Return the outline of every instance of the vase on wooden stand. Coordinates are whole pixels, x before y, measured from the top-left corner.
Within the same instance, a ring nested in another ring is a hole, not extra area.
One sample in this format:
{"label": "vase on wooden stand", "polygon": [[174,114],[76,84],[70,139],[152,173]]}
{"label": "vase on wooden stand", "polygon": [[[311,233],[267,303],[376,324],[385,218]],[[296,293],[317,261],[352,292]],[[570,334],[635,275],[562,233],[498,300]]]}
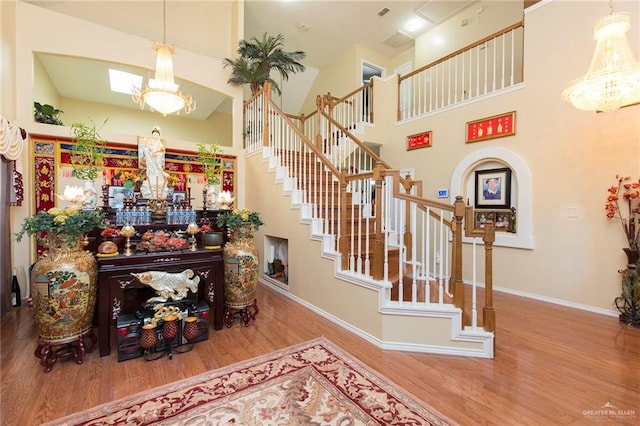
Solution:
{"label": "vase on wooden stand", "polygon": [[640,251],[627,248],[624,249],[627,259],[627,268],[618,271],[622,276],[621,284],[622,286],[622,295],[618,297],[614,300],[616,308],[620,311],[619,320],[629,325],[636,327],[640,327],[640,269],[639,265],[640,259]]}
{"label": "vase on wooden stand", "polygon": [[223,256],[224,264],[225,322],[227,327],[231,327],[236,318],[241,318],[245,326],[249,325],[250,321],[255,319],[259,311],[255,294],[258,280],[259,259],[257,247],[253,237],[253,225],[249,221],[232,228],[229,233],[230,239],[224,246]]}
{"label": "vase on wooden stand", "polygon": [[85,352],[90,352],[97,341],[92,324],[97,292],[97,263],[92,254],[84,250],[82,238],[70,239],[67,235],[49,232],[48,239],[48,255],[40,258],[32,268],[31,277],[36,326],[39,333],[39,338],[35,356],[39,358],[46,371],[50,371],[58,358],[72,357],[81,365]]}

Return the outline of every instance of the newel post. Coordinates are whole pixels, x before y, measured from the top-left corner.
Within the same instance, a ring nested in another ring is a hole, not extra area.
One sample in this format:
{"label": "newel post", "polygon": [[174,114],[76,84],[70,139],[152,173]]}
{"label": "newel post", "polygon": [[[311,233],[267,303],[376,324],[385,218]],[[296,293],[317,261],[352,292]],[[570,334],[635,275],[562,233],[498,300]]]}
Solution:
{"label": "newel post", "polygon": [[[328,91],[327,94],[323,96],[323,112],[326,108],[326,113],[329,118],[334,119],[334,109],[335,105],[334,98]],[[330,147],[333,147],[337,145],[338,134],[332,130],[325,134],[325,146],[322,148],[327,151],[334,149]],[[329,128],[331,128],[331,126],[328,122]]]}
{"label": "newel post", "polygon": [[315,127],[316,131],[315,138],[315,145],[319,150],[323,149],[322,145],[321,126],[321,113],[323,110],[323,98],[319,95],[317,95],[316,98],[317,113],[315,115],[316,126]]}
{"label": "newel post", "polygon": [[452,274],[451,278],[453,285],[454,305],[463,311],[463,326],[470,324],[469,319],[469,313],[464,311],[465,303],[465,288],[462,279],[462,236],[463,228],[462,224],[465,213],[465,205],[462,196],[457,196],[454,205],[454,219],[452,223],[453,240],[452,251]]}
{"label": "newel post", "polygon": [[495,239],[495,224],[491,221],[485,222],[484,234],[483,238],[485,250],[485,305],[483,309],[483,325],[485,330],[491,332],[495,332],[495,312],[493,306],[492,275],[492,264],[493,266],[492,255],[493,246]]}
{"label": "newel post", "polygon": [[375,197],[374,201],[375,223],[375,232],[373,239],[371,266],[371,275],[374,280],[382,280],[384,278],[384,264],[385,260],[384,251],[384,240],[382,230],[382,224],[383,176],[384,166],[381,162],[377,162],[373,170],[373,178],[375,182]]}
{"label": "newel post", "polygon": [[349,270],[349,255],[350,257],[349,249],[350,247],[349,242],[349,238],[346,234],[346,230],[348,229],[347,196],[348,193],[347,188],[347,183],[343,175],[340,175],[340,183],[339,181],[340,189],[340,213],[339,211],[340,231],[338,237],[338,250],[341,255],[341,270]]}
{"label": "newel post", "polygon": [[263,136],[263,146],[268,148],[269,144],[269,107],[271,99],[272,87],[271,83],[267,80],[264,84],[263,88],[265,99],[263,106],[263,120],[264,124],[263,129],[264,127]]}
{"label": "newel post", "polygon": [[[407,260],[413,259],[413,253],[411,227],[409,224],[411,224],[411,214],[410,201],[405,201],[405,223],[407,224],[403,237],[404,243],[406,250],[406,256]],[[415,182],[411,177],[409,173],[407,173],[402,183],[402,185],[407,195],[411,195],[412,190],[414,186]]]}

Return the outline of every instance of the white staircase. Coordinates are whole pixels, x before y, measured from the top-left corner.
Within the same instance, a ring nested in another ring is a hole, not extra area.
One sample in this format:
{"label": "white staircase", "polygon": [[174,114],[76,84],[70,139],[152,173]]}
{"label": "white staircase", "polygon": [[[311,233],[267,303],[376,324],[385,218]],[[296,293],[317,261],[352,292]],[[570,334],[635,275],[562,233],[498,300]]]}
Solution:
{"label": "white staircase", "polygon": [[[443,286],[444,280],[438,280],[437,275],[432,272],[429,279],[425,279],[425,268],[420,268],[418,264],[403,262],[403,269],[410,271],[403,278],[417,277],[413,282],[403,284],[411,287],[416,296],[409,301],[401,297],[392,298],[393,286],[389,279],[377,280],[353,267],[342,269],[342,255],[336,248],[337,235],[326,232],[325,219],[314,216],[317,206],[306,201],[305,191],[298,187],[298,179],[270,147],[265,147],[247,159],[249,167],[259,167],[260,171],[271,176],[272,188],[280,191],[300,223],[289,226],[299,228],[292,232],[295,237],[295,242],[290,238],[289,255],[290,259],[299,239],[308,238],[311,244],[315,244],[318,255],[317,263],[327,271],[324,275],[305,276],[305,266],[297,276],[295,267],[289,267],[289,282],[299,282],[298,286],[288,288],[263,275],[261,282],[374,344],[386,349],[489,358],[493,358],[494,334],[477,327],[464,327],[462,310],[445,301],[445,292],[440,292],[436,304],[426,300],[433,299],[430,289],[426,291],[431,297],[418,301],[417,293],[425,294],[424,290],[416,291],[421,281],[424,289]],[[351,299],[351,307],[332,306],[332,303],[306,296],[300,285],[320,286],[325,285],[332,293],[337,305],[345,305],[340,300]],[[375,325],[363,324],[349,318],[353,311],[369,310],[375,319]],[[344,291],[344,284],[336,284],[335,281],[347,282],[356,289]],[[316,260],[305,258],[305,265]],[[331,259],[331,263],[322,262],[321,259]],[[314,278],[320,276],[327,278]]]}

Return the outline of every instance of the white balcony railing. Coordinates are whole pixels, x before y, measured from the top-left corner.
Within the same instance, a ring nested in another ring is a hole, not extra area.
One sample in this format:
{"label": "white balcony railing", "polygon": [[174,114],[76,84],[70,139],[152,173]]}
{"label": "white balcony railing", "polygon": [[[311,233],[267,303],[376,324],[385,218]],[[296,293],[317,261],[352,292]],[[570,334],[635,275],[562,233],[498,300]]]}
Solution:
{"label": "white balcony railing", "polygon": [[518,23],[434,62],[405,75],[399,77],[398,104],[398,121],[407,120],[508,89],[523,81],[523,24]]}

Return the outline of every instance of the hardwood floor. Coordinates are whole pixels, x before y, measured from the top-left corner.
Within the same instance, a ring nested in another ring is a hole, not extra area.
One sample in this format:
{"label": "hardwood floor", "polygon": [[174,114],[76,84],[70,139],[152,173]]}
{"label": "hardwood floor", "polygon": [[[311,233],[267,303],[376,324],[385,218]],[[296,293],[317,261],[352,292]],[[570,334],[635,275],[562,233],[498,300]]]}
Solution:
{"label": "hardwood floor", "polygon": [[[33,353],[36,345],[37,335],[29,307],[18,308],[1,318],[1,393],[0,408],[2,425],[35,425],[145,390],[315,338],[323,336],[429,405],[462,425],[487,425],[640,424],[640,329],[630,328],[612,318],[500,293],[495,294],[497,321],[496,355],[494,360],[387,351],[378,348],[261,284],[258,289],[260,312],[256,321],[246,328],[239,323],[230,328],[211,332],[208,341],[196,343],[192,352],[147,363],[141,358],[118,362],[116,353],[100,358],[97,350],[86,356],[83,364],[79,365],[70,360],[57,363],[47,374]],[[608,414],[596,413],[609,403],[616,407],[606,409]]]}

